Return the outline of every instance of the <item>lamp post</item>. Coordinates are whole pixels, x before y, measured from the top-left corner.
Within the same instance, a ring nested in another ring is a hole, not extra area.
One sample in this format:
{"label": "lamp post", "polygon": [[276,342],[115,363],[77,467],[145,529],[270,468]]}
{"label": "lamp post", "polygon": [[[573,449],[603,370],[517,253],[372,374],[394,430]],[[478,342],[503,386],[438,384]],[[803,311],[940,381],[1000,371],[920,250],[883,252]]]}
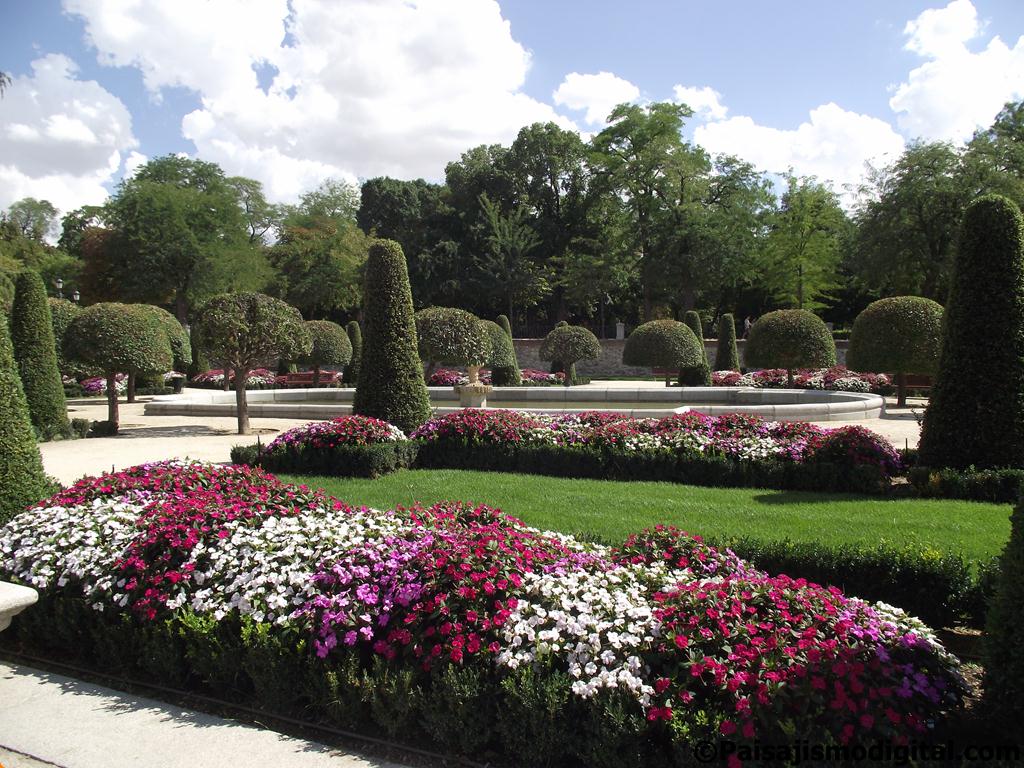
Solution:
{"label": "lamp post", "polygon": [[77,304],[80,300],[80,293],[77,289],[73,291],[72,296],[72,301]]}
{"label": "lamp post", "polygon": [[54,284],[57,289],[58,294],[58,298],[63,299],[63,295],[62,291],[64,282],[59,276],[54,280]]}

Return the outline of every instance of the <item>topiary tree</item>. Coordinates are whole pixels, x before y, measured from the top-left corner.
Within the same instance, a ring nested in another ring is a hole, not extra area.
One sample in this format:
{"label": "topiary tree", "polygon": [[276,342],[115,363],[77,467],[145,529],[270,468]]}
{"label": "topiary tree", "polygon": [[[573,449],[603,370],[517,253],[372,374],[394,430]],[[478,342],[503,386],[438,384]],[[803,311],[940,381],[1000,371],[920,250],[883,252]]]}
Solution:
{"label": "topiary tree", "polygon": [[906,374],[935,375],[941,343],[943,307],[930,299],[914,296],[889,297],[873,302],[857,316],[851,333],[846,362],[850,370],[895,374],[898,391],[897,407],[906,406]]}
{"label": "topiary tree", "polygon": [[352,355],[349,363],[344,370],[343,381],[346,386],[351,382],[357,382],[361,363],[362,353],[362,336],[360,326],[357,321],[353,320],[346,325],[346,330],[352,349]]}
{"label": "topiary tree", "polygon": [[[171,368],[176,371],[183,371],[188,369],[192,362],[193,351],[189,337],[181,324],[173,314],[159,307],[148,304],[131,305],[142,312],[152,316],[163,332],[170,346],[172,354]],[[133,371],[128,372],[128,379],[126,397],[127,402],[131,403],[135,402],[135,390],[138,377],[141,376],[166,373],[168,369],[163,370]]]}
{"label": "topiary tree", "polygon": [[77,375],[79,372],[64,351],[64,339],[68,327],[81,311],[79,306],[65,299],[49,298],[48,302],[55,345],[56,356],[59,370],[63,375]]}
{"label": "topiary tree", "polygon": [[736,332],[735,317],[730,313],[725,313],[719,319],[715,366],[715,370],[740,370],[740,363],[736,340]]}
{"label": "topiary tree", "polygon": [[211,369],[211,365],[206,355],[199,328],[194,325],[188,330],[191,352],[192,350],[192,362],[188,369],[189,378],[192,378]]}
{"label": "topiary tree", "polygon": [[246,382],[252,370],[271,360],[283,357],[291,359],[310,353],[312,340],[298,310],[283,301],[261,293],[247,292],[219,295],[209,300],[200,311],[198,324],[205,345],[211,357],[221,361],[234,372],[238,434],[250,434],[246,392]]}
{"label": "topiary tree", "polygon": [[49,491],[49,483],[44,472],[40,453],[34,437],[28,406],[15,363],[12,345],[5,316],[0,313],[0,526],[12,517],[46,496]]}
{"label": "topiary tree", "polygon": [[502,314],[498,316],[496,321],[499,326],[503,329],[510,339],[514,338],[512,332],[510,322],[508,316]]}
{"label": "topiary tree", "polygon": [[[563,372],[566,368],[562,361],[558,360],[551,360],[550,372],[553,373]],[[554,328],[563,328],[569,325],[567,321],[562,320],[555,323]],[[575,378],[575,369],[573,365],[568,367],[574,380]]]}
{"label": "topiary tree", "polygon": [[140,310],[139,306],[114,303],[99,303],[86,308],[72,321],[65,335],[65,352],[86,366],[101,371],[106,379],[109,430],[111,434],[117,434],[119,418],[116,378],[117,373],[127,374],[133,371],[167,370],[173,362],[172,352],[166,334],[152,313]]}
{"label": "topiary tree", "polygon": [[565,387],[575,383],[575,362],[586,359],[595,359],[601,356],[602,349],[600,343],[594,334],[587,329],[580,326],[567,326],[555,327],[544,339],[540,348],[540,359],[548,361],[559,361],[565,374],[564,381]]}
{"label": "topiary tree", "polygon": [[993,195],[979,198],[964,212],[945,317],[940,358],[923,424],[918,459],[923,466],[962,468],[972,465],[981,468],[1024,466],[1024,218],[1015,203],[1004,197]]}
{"label": "topiary tree", "polygon": [[701,360],[698,364],[681,368],[679,375],[679,386],[711,386],[711,374],[704,345],[703,327],[700,315],[694,309],[685,313],[683,322],[691,329],[700,346]]}
{"label": "topiary tree", "polygon": [[[670,319],[649,321],[637,327],[625,341],[622,358],[623,364],[631,366],[642,366],[678,370],[681,378],[683,369],[699,366],[703,361],[702,346],[692,331],[686,324]],[[666,372],[666,386],[670,384],[671,374]]]}
{"label": "topiary tree", "polygon": [[34,270],[26,269],[19,273],[15,280],[16,290],[11,315],[10,331],[14,355],[28,405],[32,424],[41,439],[48,440],[58,436],[67,436],[70,431],[63,385],[58,365],[51,315],[42,278]]}
{"label": "topiary tree", "polygon": [[15,289],[13,281],[4,273],[0,271],[0,312],[6,316],[10,314],[13,303]]}
{"label": "topiary tree", "polygon": [[312,340],[312,347],[310,352],[306,355],[299,357],[298,362],[303,365],[310,366],[313,372],[312,386],[317,387],[319,383],[321,366],[346,366],[352,358],[352,347],[345,329],[339,325],[329,321],[316,320],[305,322],[305,326]]}
{"label": "topiary tree", "polygon": [[490,345],[490,351],[486,364],[490,369],[492,384],[496,386],[519,386],[521,382],[521,375],[511,337],[500,324],[490,321],[480,321],[481,325],[488,337]]}
{"label": "topiary tree", "polygon": [[377,240],[371,245],[366,263],[363,305],[364,343],[362,360],[353,405],[353,413],[378,418],[389,422],[408,433],[427,420],[430,415],[430,403],[417,350],[417,337],[406,261],[400,245],[392,240]]}
{"label": "topiary tree", "polygon": [[1000,559],[994,594],[988,607],[984,640],[984,701],[987,709],[1001,726],[1018,726],[1024,716],[1024,645],[1020,641],[1020,626],[1024,619],[1024,501],[1018,503],[1011,516],[1011,534]]}
{"label": "topiary tree", "polygon": [[748,338],[745,355],[746,366],[753,368],[783,368],[787,370],[788,386],[793,387],[794,371],[800,368],[813,368],[830,367],[836,365],[836,352],[834,339],[824,322],[809,310],[778,310],[765,314],[752,325]]}
{"label": "topiary tree", "polygon": [[415,313],[415,322],[419,358],[427,364],[425,376],[428,381],[437,363],[468,366],[474,368],[481,366],[487,361],[490,350],[490,341],[486,331],[476,316],[464,310],[444,307],[430,307]]}

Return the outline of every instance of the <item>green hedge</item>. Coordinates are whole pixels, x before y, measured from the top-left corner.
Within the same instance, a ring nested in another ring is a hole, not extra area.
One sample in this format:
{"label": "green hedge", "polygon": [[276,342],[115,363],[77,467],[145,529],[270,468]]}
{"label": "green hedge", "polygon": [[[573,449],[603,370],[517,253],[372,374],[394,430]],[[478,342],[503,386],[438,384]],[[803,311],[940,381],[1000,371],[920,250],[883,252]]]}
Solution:
{"label": "green hedge", "polygon": [[1024,714],[1024,646],[1020,638],[1021,624],[1024,620],[1024,505],[1018,504],[1011,518],[1011,535],[1000,560],[1000,566],[995,579],[995,591],[988,617],[984,650],[985,684],[985,704],[1001,725],[1019,730]]}
{"label": "green hedge", "polygon": [[231,462],[261,467],[272,472],[344,477],[363,477],[374,478],[414,465],[418,444],[411,441],[398,442],[351,446],[341,445],[328,449],[299,446],[268,452],[257,446],[235,446],[231,452]]}
{"label": "green hedge", "polygon": [[909,479],[917,494],[923,497],[957,499],[997,503],[1016,503],[1024,490],[1024,469],[991,469],[979,470],[972,468],[960,470],[946,468],[938,469],[921,466],[913,466],[909,472]]}
{"label": "green hedge", "polygon": [[490,351],[486,365],[491,371],[491,383],[495,386],[520,386],[522,382],[519,366],[511,336],[506,331],[500,324],[490,321],[479,321],[489,339],[490,345]]}

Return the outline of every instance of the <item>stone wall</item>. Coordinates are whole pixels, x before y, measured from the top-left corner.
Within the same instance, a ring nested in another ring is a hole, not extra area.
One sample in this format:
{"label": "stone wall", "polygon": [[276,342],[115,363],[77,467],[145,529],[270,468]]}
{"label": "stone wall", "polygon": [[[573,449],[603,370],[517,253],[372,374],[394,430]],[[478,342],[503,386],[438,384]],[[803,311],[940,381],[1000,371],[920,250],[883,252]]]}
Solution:
{"label": "stone wall", "polygon": [[[599,378],[603,376],[649,376],[651,372],[648,368],[629,367],[622,364],[622,353],[625,340],[606,339],[601,341],[602,353],[599,359],[583,361],[577,364],[577,373],[581,376],[592,378]],[[539,360],[539,349],[542,339],[515,339],[514,344],[520,368],[531,368],[548,371],[551,363]],[[836,341],[838,364],[845,364],[848,341]],[[713,367],[717,344],[717,340],[705,340],[705,346],[708,358]],[[745,340],[738,340],[737,345],[741,360],[743,360]]]}

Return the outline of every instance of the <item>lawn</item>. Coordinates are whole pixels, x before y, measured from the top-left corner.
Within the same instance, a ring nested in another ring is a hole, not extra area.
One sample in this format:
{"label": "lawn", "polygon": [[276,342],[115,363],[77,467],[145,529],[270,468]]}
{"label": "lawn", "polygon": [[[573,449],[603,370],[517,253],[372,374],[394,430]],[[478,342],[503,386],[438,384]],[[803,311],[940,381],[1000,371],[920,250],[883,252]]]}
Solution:
{"label": "lawn", "polygon": [[1008,538],[1010,506],[961,501],[892,499],[846,494],[829,494],[738,488],[710,488],[651,482],[622,482],[452,470],[407,470],[373,480],[318,477],[281,476],[288,481],[319,487],[350,504],[382,508],[448,499],[458,499],[494,505],[534,526],[614,542],[620,541],[628,534],[659,523],[673,524],[690,532],[720,539],[734,537],[823,543],[829,546],[921,543],[974,560],[999,554]]}

